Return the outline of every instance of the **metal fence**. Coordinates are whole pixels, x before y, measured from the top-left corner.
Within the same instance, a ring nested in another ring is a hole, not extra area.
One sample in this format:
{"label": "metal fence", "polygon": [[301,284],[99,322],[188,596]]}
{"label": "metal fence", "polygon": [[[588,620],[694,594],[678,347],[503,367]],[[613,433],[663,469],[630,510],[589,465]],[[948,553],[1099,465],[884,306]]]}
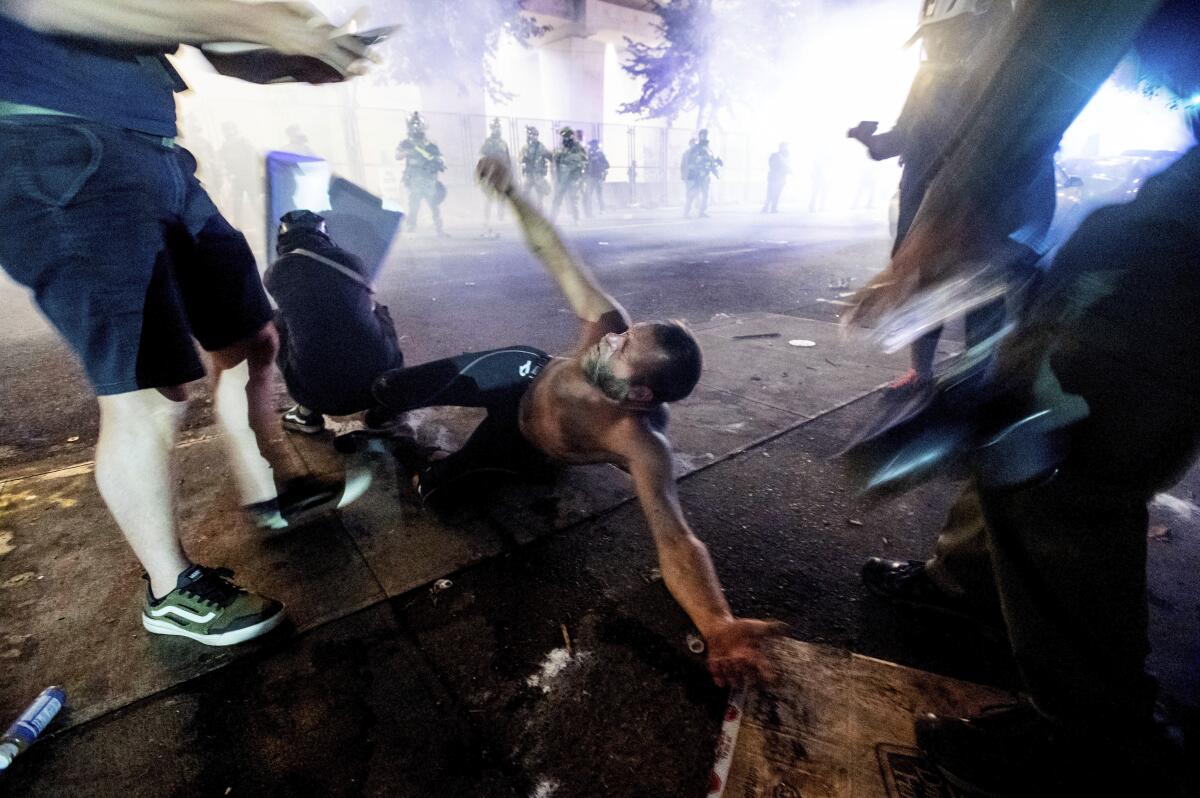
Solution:
{"label": "metal fence", "polygon": [[[247,186],[261,187],[262,155],[271,150],[301,150],[301,137],[310,153],[328,160],[332,169],[403,209],[407,199],[400,179],[404,164],[395,159],[397,145],[406,135],[406,121],[413,109],[356,104],[350,92],[327,104],[279,103],[266,104],[227,98],[212,103],[197,95],[188,98],[181,121],[184,143],[196,152],[204,177],[224,210],[256,242],[262,203]],[[592,121],[499,116],[504,138],[515,159],[526,140],[526,126],[536,126],[544,143],[553,149],[563,126],[583,130],[585,141],[597,137],[610,163],[605,198],[611,207],[681,205],[685,196],[679,164],[694,129],[602,124]],[[448,167],[442,178],[449,192],[442,211],[451,223],[468,223],[482,217],[483,198],[473,181],[473,170],[492,118],[482,115],[423,113],[430,139],[440,146]],[[711,203],[743,202],[756,195],[765,176],[751,167],[749,137],[710,130],[712,149],[726,163],[710,192]],[[240,137],[258,156],[255,166],[229,154],[239,149],[229,142]],[[630,187],[629,168],[636,161],[635,187]]]}

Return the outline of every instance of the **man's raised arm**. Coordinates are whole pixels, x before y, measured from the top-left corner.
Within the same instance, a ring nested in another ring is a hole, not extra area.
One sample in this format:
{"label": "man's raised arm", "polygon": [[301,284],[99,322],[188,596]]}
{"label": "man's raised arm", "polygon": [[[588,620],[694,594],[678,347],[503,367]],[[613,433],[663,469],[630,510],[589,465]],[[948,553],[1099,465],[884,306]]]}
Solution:
{"label": "man's raised arm", "polygon": [[304,2],[246,2],[242,0],[0,0],[0,13],[43,33],[82,37],[133,45],[168,46],[180,43],[195,44],[222,41],[244,41],[262,44],[284,54],[312,56],[332,65],[345,75],[362,71],[366,48],[352,37],[343,36],[315,9]]}
{"label": "man's raised arm", "polygon": [[477,177],[485,190],[504,196],[514,209],[530,249],[551,275],[578,317],[586,322],[599,322],[608,314],[615,312],[620,316],[625,326],[629,326],[628,314],[623,307],[601,289],[587,267],[575,258],[565,245],[553,224],[518,192],[513,184],[511,169],[502,160],[492,157],[482,158],[477,168]]}

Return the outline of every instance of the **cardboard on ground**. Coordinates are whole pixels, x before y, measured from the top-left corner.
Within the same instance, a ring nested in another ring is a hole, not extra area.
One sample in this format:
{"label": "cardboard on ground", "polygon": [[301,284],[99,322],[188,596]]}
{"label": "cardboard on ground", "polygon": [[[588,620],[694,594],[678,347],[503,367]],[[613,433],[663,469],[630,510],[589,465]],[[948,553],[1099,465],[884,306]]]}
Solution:
{"label": "cardboard on ground", "polygon": [[1013,702],[1012,694],[824,646],[789,640],[774,648],[777,681],[749,693],[723,798],[955,798],[963,794],[949,786],[915,747],[913,720],[919,713],[932,712],[967,715],[993,705]]}

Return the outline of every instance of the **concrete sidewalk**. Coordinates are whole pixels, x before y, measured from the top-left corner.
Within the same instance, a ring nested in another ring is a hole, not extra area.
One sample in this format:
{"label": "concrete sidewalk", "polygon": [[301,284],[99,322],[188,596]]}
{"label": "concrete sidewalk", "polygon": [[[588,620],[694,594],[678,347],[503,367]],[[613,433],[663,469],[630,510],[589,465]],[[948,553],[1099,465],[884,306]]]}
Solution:
{"label": "concrete sidewalk", "polygon": [[[201,430],[180,447],[178,474],[185,541],[199,561],[237,568],[238,579],[288,603],[292,627],[234,650],[211,649],[142,633],[137,616],[138,567],[99,502],[87,463],[16,475],[0,485],[0,653],[7,677],[0,687],[0,718],[8,719],[47,683],[63,683],[71,701],[53,736],[20,758],[0,782],[0,791],[26,795],[134,795],[673,796],[702,794],[725,699],[685,644],[690,625],[661,584],[651,544],[625,474],[605,466],[567,469],[556,486],[505,488],[484,505],[439,517],[412,505],[393,468],[382,464],[370,493],[342,513],[266,538],[240,520],[216,438]],[[1016,684],[1010,661],[993,643],[957,629],[924,625],[868,598],[856,575],[866,555],[925,556],[956,486],[939,482],[871,507],[858,503],[832,455],[871,412],[871,400],[853,402],[903,370],[904,357],[881,357],[869,343],[843,340],[835,324],[788,316],[749,314],[697,325],[707,362],[700,389],[672,413],[683,506],[712,553],[737,613],[790,621],[796,637],[1000,687]],[[1200,707],[1197,571],[1200,560],[1194,473],[1156,513],[1150,550],[1155,666],[1169,695],[1184,707]],[[469,413],[430,411],[417,420],[420,436],[450,445],[471,427]],[[325,441],[300,439],[295,453],[314,474],[339,468]],[[812,339],[812,348],[789,347],[790,339]]]}

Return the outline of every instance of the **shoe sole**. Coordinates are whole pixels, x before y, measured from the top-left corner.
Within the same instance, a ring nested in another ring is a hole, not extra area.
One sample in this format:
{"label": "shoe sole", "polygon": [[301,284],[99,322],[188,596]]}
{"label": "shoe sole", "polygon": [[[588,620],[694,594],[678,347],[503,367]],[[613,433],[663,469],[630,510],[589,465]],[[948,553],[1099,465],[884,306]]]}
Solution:
{"label": "shoe sole", "polygon": [[293,422],[282,421],[281,426],[288,431],[309,435],[315,435],[324,431],[324,425],[319,427],[311,425],[306,425]]}
{"label": "shoe sole", "polygon": [[257,529],[273,530],[275,531],[285,529],[289,527],[288,521],[279,513],[275,512],[273,515],[254,518],[251,521]]}
{"label": "shoe sole", "polygon": [[947,769],[934,760],[935,767],[948,784],[967,795],[982,798],[1011,798],[1015,793],[1007,792],[995,792],[984,790],[973,783],[959,777],[952,771]]}
{"label": "shoe sole", "polygon": [[972,627],[997,642],[1007,642],[1007,634],[1000,628],[970,613],[941,605],[916,601],[899,597],[895,594],[884,591],[865,579],[863,583],[872,595],[892,605],[907,611],[931,615]]}
{"label": "shoe sole", "polygon": [[142,615],[142,624],[145,630],[153,634],[185,637],[208,646],[221,647],[235,645],[262,636],[276,628],[284,620],[285,614],[282,608],[278,613],[254,625],[224,633],[207,635],[193,632],[168,622],[155,619]]}

